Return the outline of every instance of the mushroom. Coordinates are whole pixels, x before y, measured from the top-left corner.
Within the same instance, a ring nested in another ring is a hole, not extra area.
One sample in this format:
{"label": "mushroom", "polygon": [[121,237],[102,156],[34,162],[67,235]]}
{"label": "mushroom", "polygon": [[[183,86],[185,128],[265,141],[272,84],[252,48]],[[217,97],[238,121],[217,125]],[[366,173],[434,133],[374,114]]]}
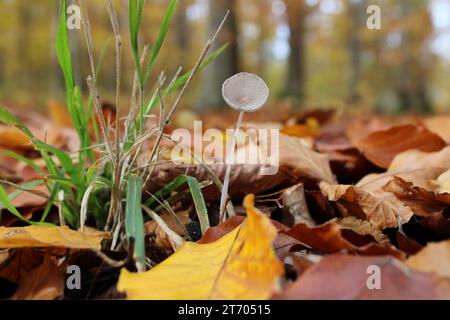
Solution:
{"label": "mushroom", "polygon": [[240,112],[236,125],[232,141],[231,149],[233,152],[227,155],[227,163],[223,186],[222,189],[220,205],[220,216],[223,218],[228,195],[228,189],[231,170],[231,159],[229,157],[233,156],[238,133],[242,122],[243,116],[245,112],[254,112],[260,109],[268,99],[269,95],[269,89],[263,79],[254,74],[243,72],[231,77],[224,82],[222,88],[222,94],[225,101],[230,107]]}

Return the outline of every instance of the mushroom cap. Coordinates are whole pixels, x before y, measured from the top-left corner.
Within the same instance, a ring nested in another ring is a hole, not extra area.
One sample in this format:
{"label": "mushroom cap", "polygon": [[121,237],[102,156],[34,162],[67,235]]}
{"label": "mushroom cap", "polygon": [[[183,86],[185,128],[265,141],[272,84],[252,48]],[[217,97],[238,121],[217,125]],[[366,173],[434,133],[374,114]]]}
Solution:
{"label": "mushroom cap", "polygon": [[243,72],[231,77],[224,82],[222,88],[222,94],[226,103],[232,108],[239,111],[252,112],[259,110],[267,100],[269,96],[269,89],[263,79],[254,74]]}

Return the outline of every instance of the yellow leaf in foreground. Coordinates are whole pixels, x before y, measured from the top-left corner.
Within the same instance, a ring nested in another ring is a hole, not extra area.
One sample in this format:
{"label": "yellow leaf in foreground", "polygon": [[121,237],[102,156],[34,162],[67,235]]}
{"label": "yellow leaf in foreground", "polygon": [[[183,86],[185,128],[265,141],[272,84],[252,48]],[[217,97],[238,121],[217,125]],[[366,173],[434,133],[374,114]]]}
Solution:
{"label": "yellow leaf in foreground", "polygon": [[244,205],[247,210],[247,219],[238,227],[231,232],[214,242],[206,244],[186,243],[173,255],[151,270],[144,273],[131,273],[124,268],[121,273],[118,284],[118,291],[126,291],[128,299],[268,299],[278,288],[278,281],[283,272],[283,266],[275,255],[272,244],[277,235],[277,231],[268,218],[254,207],[252,194],[244,199]]}
{"label": "yellow leaf in foreground", "polygon": [[25,227],[14,227],[8,228],[4,227],[0,227],[0,249],[13,248],[36,247],[69,248],[74,249],[84,249],[101,250],[101,241],[107,237],[106,232],[92,231],[83,233],[71,229],[66,226],[61,227],[53,226],[29,226]]}

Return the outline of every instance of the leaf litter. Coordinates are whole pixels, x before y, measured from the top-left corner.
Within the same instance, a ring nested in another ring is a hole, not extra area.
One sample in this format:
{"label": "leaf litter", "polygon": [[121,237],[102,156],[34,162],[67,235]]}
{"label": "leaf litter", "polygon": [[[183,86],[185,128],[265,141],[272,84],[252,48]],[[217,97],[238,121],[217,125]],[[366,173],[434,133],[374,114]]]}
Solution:
{"label": "leaf litter", "polygon": [[[172,192],[175,200],[163,200],[155,212],[162,220],[149,220],[145,226],[146,251],[152,266],[148,271],[138,274],[126,260],[113,268],[118,280],[111,288],[118,292],[112,296],[133,299],[218,299],[379,299],[440,299],[449,297],[449,261],[450,215],[449,186],[450,146],[446,146],[445,130],[441,138],[439,127],[430,134],[419,124],[393,124],[391,119],[368,132],[359,132],[360,140],[346,135],[344,120],[334,117],[319,125],[298,127],[288,124],[281,137],[281,153],[280,170],[275,176],[258,175],[258,166],[237,165],[232,167],[229,194],[235,203],[250,193],[256,194],[255,205],[247,196],[244,211],[237,206],[238,214],[221,223],[213,223],[197,244],[191,241],[199,238],[200,226],[192,200],[175,196],[183,193],[182,188]],[[8,219],[13,214],[2,209],[0,277],[17,284],[11,299],[52,299],[64,297],[64,269],[67,263],[64,257],[74,252],[105,251],[102,241],[111,235],[100,231],[78,232],[67,227],[25,226],[18,220]],[[181,174],[194,177],[199,181],[211,180],[210,173],[200,164],[172,164],[155,165],[147,192],[152,193]],[[42,212],[49,196],[42,184],[38,184],[29,191],[12,198],[13,205],[24,214],[30,208]],[[2,149],[19,153],[33,161],[39,168],[46,169],[39,157],[31,157],[26,138],[5,125],[2,129]],[[30,167],[20,166],[19,161],[3,156],[13,162],[8,178],[13,178],[18,187],[39,177],[39,172]],[[366,289],[367,265],[381,265],[385,287],[377,291]],[[210,221],[214,221],[220,192],[214,184],[202,188]],[[366,159],[363,177],[354,179],[354,184],[340,183],[340,177],[350,174],[355,157]],[[59,107],[53,106],[53,120],[57,126],[71,130]],[[208,166],[219,179],[223,179],[225,168],[217,163]],[[396,142],[386,145],[386,135],[390,132]],[[8,188],[10,196],[16,189],[12,183]],[[431,137],[424,144],[422,133]],[[24,170],[34,170],[34,175],[24,174]],[[349,150],[353,156],[339,157]],[[296,271],[293,279],[289,267]],[[268,210],[260,211],[267,202]],[[342,138],[326,140],[335,135]],[[174,243],[174,234],[180,243]]]}

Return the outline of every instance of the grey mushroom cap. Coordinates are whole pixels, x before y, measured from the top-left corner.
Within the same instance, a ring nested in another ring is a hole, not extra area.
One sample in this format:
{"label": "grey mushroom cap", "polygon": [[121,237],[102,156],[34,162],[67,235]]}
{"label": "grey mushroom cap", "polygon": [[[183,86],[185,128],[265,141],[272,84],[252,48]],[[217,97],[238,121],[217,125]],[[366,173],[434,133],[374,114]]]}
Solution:
{"label": "grey mushroom cap", "polygon": [[263,79],[254,74],[243,72],[231,77],[224,82],[222,88],[222,94],[226,103],[232,108],[239,111],[252,112],[259,110],[267,100],[269,96],[269,89]]}

